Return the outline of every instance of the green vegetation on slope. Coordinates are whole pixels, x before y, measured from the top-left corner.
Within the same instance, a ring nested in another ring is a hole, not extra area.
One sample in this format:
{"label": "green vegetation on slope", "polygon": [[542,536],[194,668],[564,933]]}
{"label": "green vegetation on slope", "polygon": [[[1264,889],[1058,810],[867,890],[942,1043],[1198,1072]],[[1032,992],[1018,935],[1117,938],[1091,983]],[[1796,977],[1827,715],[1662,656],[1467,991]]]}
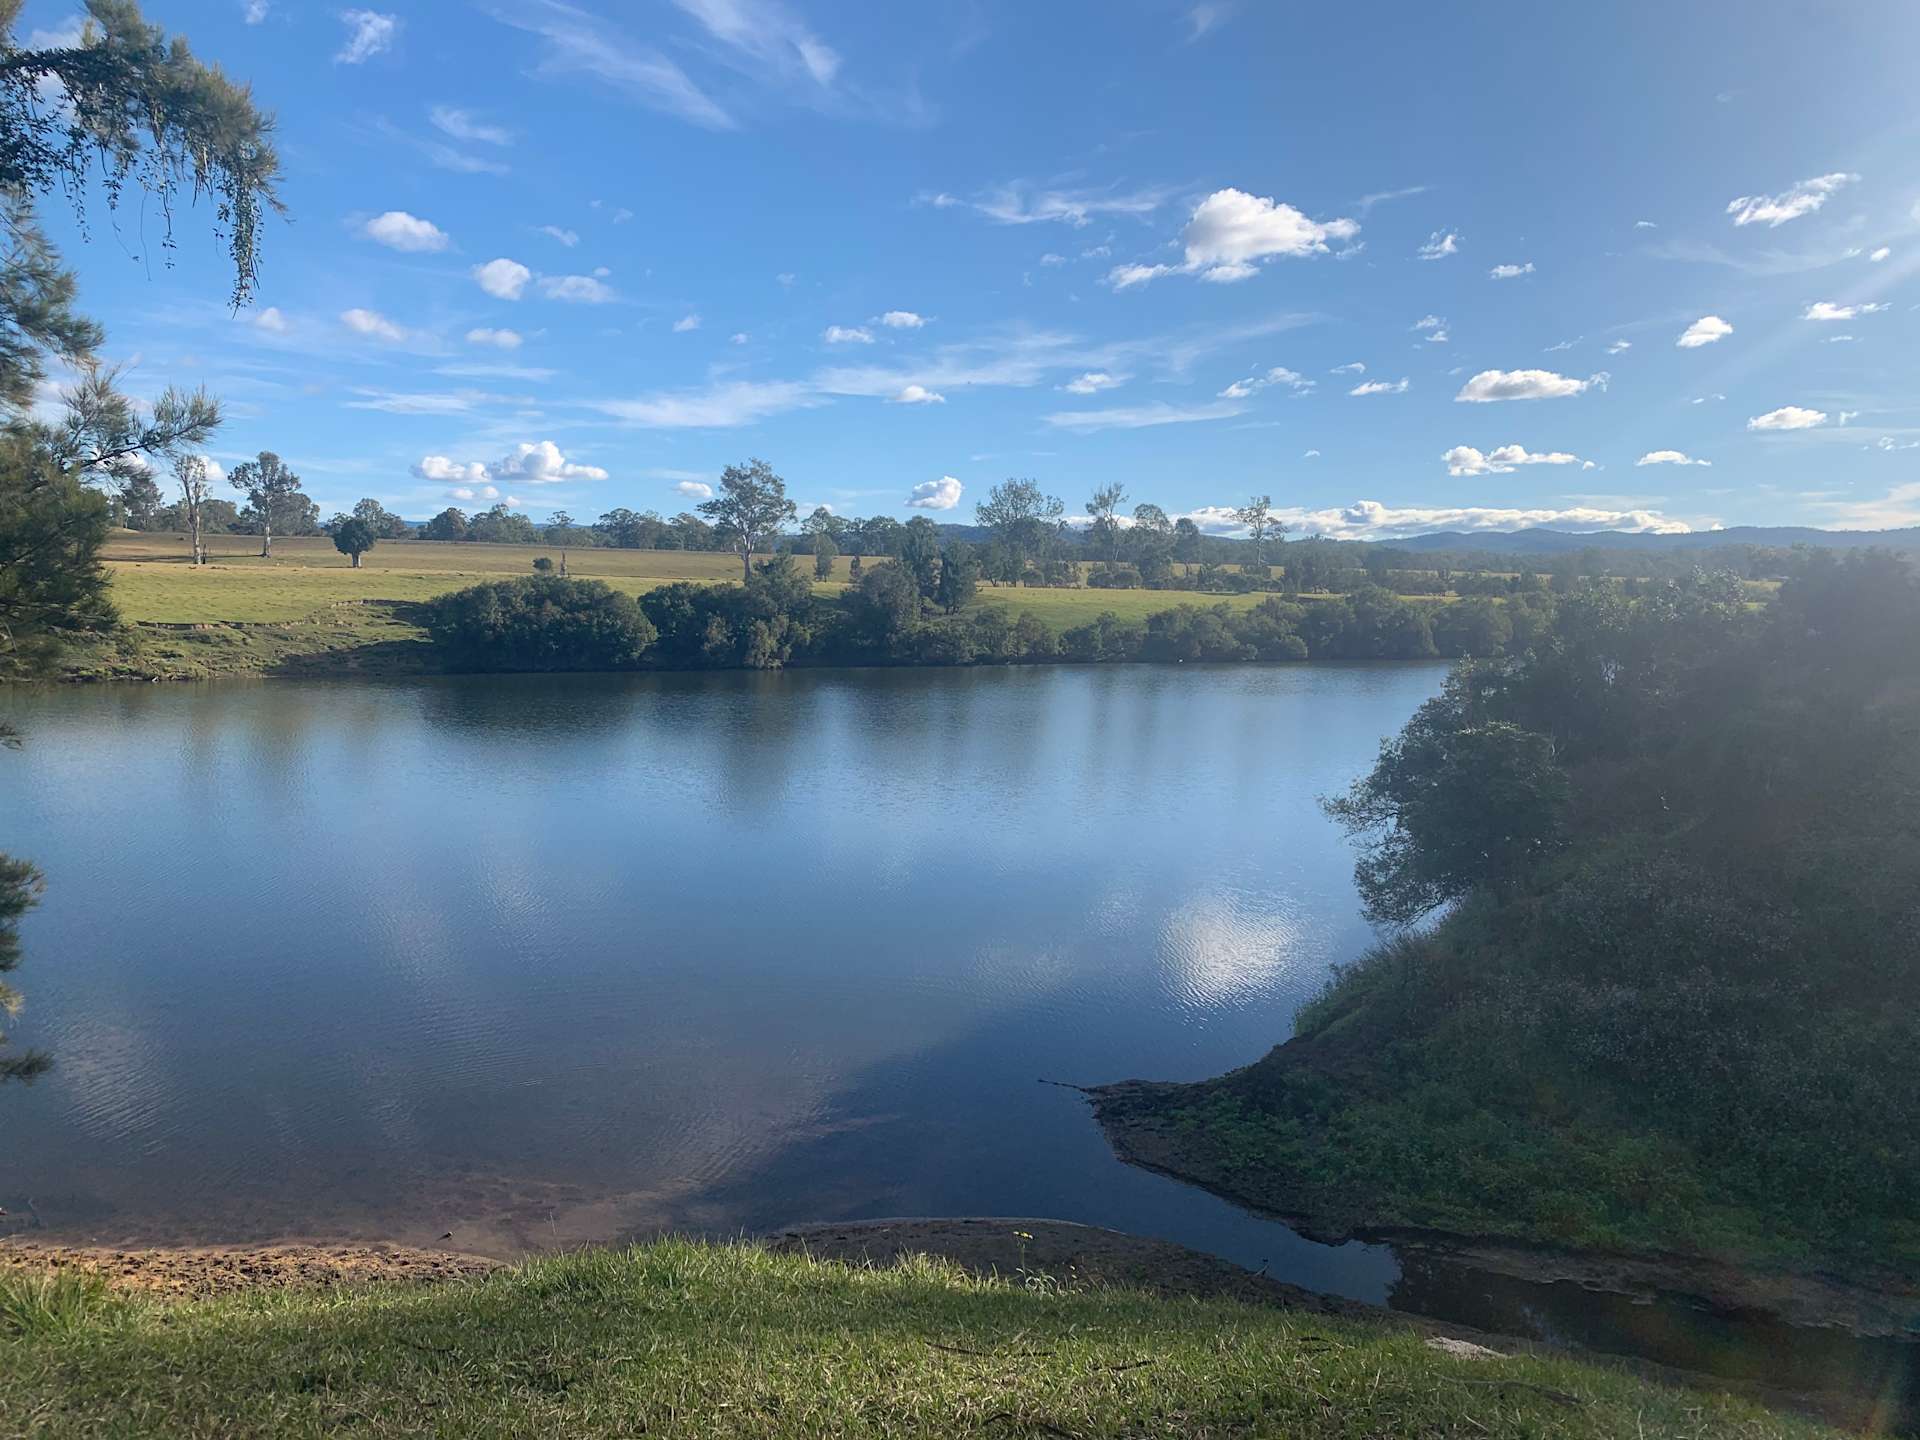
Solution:
{"label": "green vegetation on slope", "polygon": [[1375,917],[1402,925],[1452,906],[1436,928],[1404,935],[1351,966],[1296,1020],[1296,1038],[1248,1069],[1197,1086],[1117,1087],[1100,1099],[1101,1118],[1126,1153],[1330,1230],[1406,1225],[1579,1245],[1832,1264],[1910,1284],[1920,1272],[1920,798],[1920,581],[1894,557],[1813,555],[1761,613],[1733,585],[1708,577],[1630,599],[1598,587],[1562,603],[1551,632],[1518,659],[1466,667],[1384,749],[1374,772],[1331,808],[1369,842],[1357,876]]}
{"label": "green vegetation on slope", "polygon": [[0,1277],[0,1411],[46,1437],[125,1434],[530,1436],[1092,1436],[1485,1437],[1658,1435],[1749,1440],[1833,1433],[1732,1399],[1663,1389],[1617,1371],[1555,1358],[1466,1359],[1435,1352],[1414,1329],[1221,1301],[1168,1301],[1129,1291],[1067,1292],[1038,1275],[1021,1285],[975,1278],[951,1264],[923,1259],[886,1269],[853,1268],[753,1249],[669,1242],[541,1260],[473,1282],[357,1290],[267,1290],[181,1304],[112,1295],[81,1282]]}

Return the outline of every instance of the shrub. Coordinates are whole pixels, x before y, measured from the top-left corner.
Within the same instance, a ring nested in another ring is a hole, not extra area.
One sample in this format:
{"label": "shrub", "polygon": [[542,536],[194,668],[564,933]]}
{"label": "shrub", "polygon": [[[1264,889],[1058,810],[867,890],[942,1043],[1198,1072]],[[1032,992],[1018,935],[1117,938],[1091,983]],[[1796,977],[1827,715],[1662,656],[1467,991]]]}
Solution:
{"label": "shrub", "polygon": [[427,603],[427,628],[454,668],[479,671],[532,672],[623,670],[639,667],[656,637],[656,629],[633,599],[600,582],[541,575],[472,586]]}

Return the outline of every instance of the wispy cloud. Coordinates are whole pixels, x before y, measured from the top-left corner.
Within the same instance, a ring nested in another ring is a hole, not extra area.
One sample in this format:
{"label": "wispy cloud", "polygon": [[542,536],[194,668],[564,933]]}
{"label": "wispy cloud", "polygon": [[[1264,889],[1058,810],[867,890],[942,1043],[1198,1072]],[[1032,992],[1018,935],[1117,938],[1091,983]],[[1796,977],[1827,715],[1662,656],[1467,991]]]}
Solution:
{"label": "wispy cloud", "polygon": [[1161,186],[1123,191],[1119,186],[1095,187],[1038,184],[1018,179],[965,199],[943,192],[918,196],[920,202],[941,209],[965,208],[982,214],[998,223],[1012,225],[1053,222],[1082,228],[1101,216],[1147,216],[1168,201],[1172,190]]}
{"label": "wispy cloud", "polygon": [[1132,429],[1224,419],[1243,414],[1243,407],[1236,403],[1218,401],[1197,405],[1178,405],[1162,402],[1130,407],[1115,407],[1097,410],[1056,412],[1044,417],[1046,423],[1057,428],[1084,433],[1108,429]]}
{"label": "wispy cloud", "polygon": [[1762,223],[1772,228],[1821,210],[1831,195],[1848,184],[1858,182],[1860,175],[1846,172],[1834,172],[1802,181],[1778,195],[1756,195],[1739,197],[1728,203],[1726,210],[1736,227]]}
{"label": "wispy cloud", "polygon": [[360,64],[391,48],[399,27],[397,16],[364,9],[348,9],[339,16],[349,31],[342,48],[334,57],[336,64]]}
{"label": "wispy cloud", "polygon": [[598,17],[560,0],[520,0],[493,11],[501,22],[540,37],[545,43],[535,71],[544,76],[587,75],[642,105],[712,130],[737,129],[736,119],[698,85],[677,63],[653,47],[635,42]]}

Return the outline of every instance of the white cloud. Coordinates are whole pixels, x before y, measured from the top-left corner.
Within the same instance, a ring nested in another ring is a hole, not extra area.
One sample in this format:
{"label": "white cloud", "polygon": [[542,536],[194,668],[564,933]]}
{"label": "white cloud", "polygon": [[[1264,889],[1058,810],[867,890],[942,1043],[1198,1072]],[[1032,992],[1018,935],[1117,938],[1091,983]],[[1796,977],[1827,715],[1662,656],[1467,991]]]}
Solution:
{"label": "white cloud", "polygon": [[416,477],[440,483],[457,482],[463,485],[488,487],[456,498],[494,498],[497,492],[491,488],[495,484],[547,485],[573,480],[605,480],[609,473],[603,468],[568,461],[553,441],[523,442],[492,464],[457,461],[443,455],[424,455],[411,469]]}
{"label": "white cloud", "polygon": [[1416,331],[1427,331],[1444,330],[1447,322],[1442,318],[1433,314],[1427,314],[1410,328]]}
{"label": "white cloud", "polygon": [[1176,406],[1162,401],[1147,405],[1088,411],[1055,412],[1044,417],[1046,423],[1055,427],[1084,433],[1107,429],[1132,429],[1179,423],[1187,423],[1229,418],[1242,413],[1242,407],[1230,401],[1193,406]]}
{"label": "white cloud", "polygon": [[810,385],[793,381],[727,381],[696,390],[654,392],[634,399],[598,403],[595,408],[625,422],[645,428],[730,428],[751,424],[774,415],[825,403]]}
{"label": "white cloud", "polygon": [[1364,374],[1367,368],[1364,362],[1356,361],[1331,368],[1330,374]]}
{"label": "white cloud", "polygon": [[1637,466],[1668,464],[1683,466],[1711,466],[1711,461],[1691,457],[1681,451],[1670,449],[1664,449],[1649,452],[1643,455],[1635,462]]}
{"label": "white cloud", "polygon": [[1258,374],[1235,382],[1218,394],[1220,399],[1244,399],[1252,394],[1275,385],[1286,385],[1298,394],[1314,389],[1317,383],[1286,367],[1274,367],[1263,374]]}
{"label": "white cloud", "polygon": [[267,307],[256,314],[251,322],[261,329],[277,334],[285,334],[290,328],[290,323],[282,312],[276,307]]}
{"label": "white cloud", "polygon": [[459,108],[436,104],[429,112],[429,117],[434,126],[455,139],[471,142],[505,145],[511,142],[512,136],[506,129],[479,121],[468,112]]}
{"label": "white cloud", "polygon": [[1879,263],[1888,259],[1892,253],[1890,247],[1883,245],[1872,251],[1868,257],[1871,263]]}
{"label": "white cloud", "polygon": [[1108,190],[1074,190],[1058,188],[1036,188],[1023,181],[1014,181],[969,202],[945,193],[920,197],[940,210],[966,206],[1002,224],[1024,224],[1040,222],[1061,222],[1078,228],[1090,224],[1095,217],[1108,215],[1137,216],[1148,215],[1165,203],[1169,192],[1163,189],[1118,193]]}
{"label": "white cloud", "polygon": [[1358,222],[1344,218],[1319,223],[1293,206],[1228,187],[1210,194],[1197,205],[1182,233],[1185,259],[1181,265],[1125,264],[1112,268],[1106,281],[1115,291],[1132,288],[1169,273],[1196,274],[1211,282],[1235,282],[1257,274],[1257,263],[1279,258],[1301,258],[1329,251],[1329,240],[1349,241],[1359,230]]}
{"label": "white cloud", "polygon": [[1517,443],[1498,447],[1488,454],[1469,446],[1457,446],[1445,452],[1442,458],[1451,476],[1464,476],[1512,472],[1517,467],[1537,465],[1577,465],[1584,469],[1594,469],[1594,463],[1567,452],[1530,452]]}
{"label": "white cloud", "polygon": [[[439,483],[454,482],[478,484],[486,481],[488,474],[486,467],[478,462],[459,462],[442,455],[428,455],[423,457],[410,468],[416,477]],[[472,492],[455,498],[471,499],[476,497]]]}
{"label": "white cloud", "polygon": [[1632,342],[1623,339],[1619,339],[1610,343],[1607,347],[1607,354],[1616,355],[1624,352],[1632,348]]}
{"label": "white cloud", "polygon": [[1840,426],[1846,426],[1854,419],[1858,418],[1862,412],[1857,410],[1842,410],[1838,413],[1837,422]]}
{"label": "white cloud", "polygon": [[336,63],[359,64],[390,48],[399,25],[397,17],[363,9],[348,9],[340,17],[349,32],[343,47],[334,57]]}
{"label": "white cloud", "polygon": [[479,327],[467,331],[465,338],[469,344],[487,346],[504,350],[518,349],[522,342],[522,336],[512,329]]}
{"label": "white cloud", "polygon": [[823,89],[831,87],[841,64],[841,57],[776,0],[674,0],[676,6],[699,22],[717,40],[737,51],[741,58],[766,73],[779,77],[802,78]]}
{"label": "white cloud", "polygon": [[908,508],[945,511],[954,509],[960,502],[964,487],[956,477],[945,476],[937,480],[922,482],[913,487],[906,502]]}
{"label": "white cloud", "polygon": [[1522,264],[1502,264],[1494,266],[1489,272],[1490,278],[1497,280],[1515,278],[1534,273],[1535,265],[1529,261]]}
{"label": "white cloud", "polygon": [[1188,37],[1189,42],[1197,41],[1221,25],[1233,15],[1235,6],[1220,0],[1204,0],[1204,3],[1193,4],[1185,16],[1189,31]]}
{"label": "white cloud", "polygon": [[1101,391],[1119,387],[1125,381],[1104,371],[1088,371],[1059,387],[1068,393],[1079,395],[1091,395]]}
{"label": "white cloud", "polygon": [[[673,322],[672,331],[677,334],[694,332],[699,330],[702,325],[702,317],[697,313],[690,313]],[[735,337],[740,340],[745,337]]]}
{"label": "white cloud", "polygon": [[1350,396],[1361,397],[1382,394],[1397,394],[1406,392],[1410,385],[1410,380],[1403,378],[1395,382],[1380,380],[1364,382],[1352,388],[1349,392]]}
{"label": "white cloud", "polygon": [[431,222],[402,211],[385,212],[364,222],[360,230],[366,237],[395,250],[406,252],[436,252],[446,249],[450,241],[448,235]]}
{"label": "white cloud", "polygon": [[916,383],[911,383],[902,388],[897,394],[892,397],[891,403],[904,404],[945,404],[945,396]]}
{"label": "white cloud", "polygon": [[1639,229],[1653,229],[1658,228],[1657,223],[1645,220],[1637,220],[1634,223],[1634,228]]}
{"label": "white cloud", "polygon": [[[1376,501],[1363,500],[1346,507],[1318,510],[1290,509],[1273,512],[1296,533],[1343,539],[1392,539],[1439,531],[1505,532],[1541,527],[1580,532],[1619,530],[1637,533],[1687,533],[1691,526],[1655,511],[1640,509],[1611,509],[1589,506],[1529,509],[1486,507],[1391,507]],[[1207,515],[1232,514],[1228,507],[1211,507]],[[1213,533],[1232,533],[1230,528]]]}
{"label": "white cloud", "polygon": [[1726,210],[1737,227],[1762,222],[1772,228],[1817,211],[1823,207],[1828,197],[1844,186],[1859,180],[1858,174],[1835,172],[1800,182],[1782,194],[1774,196],[1742,196],[1728,203]]}
{"label": "white cloud", "polygon": [[516,261],[502,257],[474,267],[470,273],[482,290],[499,299],[517,301],[532,278],[531,269]]}
{"label": "white cloud", "polygon": [[1733,332],[1735,327],[1716,315],[1706,315],[1690,324],[1675,342],[1679,348],[1697,348],[1714,343]]}
{"label": "white cloud", "polygon": [[822,333],[822,340],[828,344],[856,343],[863,344],[872,344],[874,338],[871,332],[863,327],[848,327],[837,325],[830,325]]}
{"label": "white cloud", "polygon": [[1456,401],[1477,403],[1569,397],[1580,394],[1593,387],[1605,388],[1607,378],[1604,372],[1583,380],[1540,369],[1525,369],[1510,371],[1489,370],[1480,372],[1469,379],[1455,397]]}
{"label": "white cloud", "polygon": [[1065,256],[1052,252],[1047,252],[1041,256],[1038,263],[1044,267],[1051,267],[1063,265],[1068,263]]}
{"label": "white cloud", "polygon": [[340,321],[356,333],[392,342],[403,341],[407,336],[406,330],[377,311],[357,307],[341,312]]}
{"label": "white cloud", "polygon": [[1322,452],[1317,449],[1308,449],[1303,454],[1302,459],[1312,459],[1321,457]]}
{"label": "white cloud", "polygon": [[269,0],[245,0],[243,7],[243,22],[250,26],[263,23],[269,12]]}
{"label": "white cloud", "polygon": [[1825,412],[1812,408],[1790,405],[1750,418],[1747,422],[1747,429],[1758,431],[1797,430],[1816,427],[1825,423],[1829,417]]}
{"label": "white cloud", "polygon": [[571,5],[556,3],[492,11],[496,20],[541,37],[546,43],[532,71],[543,79],[565,74],[585,74],[647,106],[709,129],[723,131],[738,128],[734,118],[698,86],[676,62],[652,47],[634,44],[622,33],[589,12]]}
{"label": "white cloud", "polygon": [[880,316],[880,323],[889,328],[902,329],[920,329],[928,323],[927,319],[914,312],[899,310],[891,310]]}
{"label": "white cloud", "polygon": [[540,233],[545,234],[567,248],[572,248],[578,245],[579,237],[577,231],[550,224],[539,227]]}
{"label": "white cloud", "polygon": [[730,338],[730,343],[737,345],[745,345],[749,343],[751,336],[746,332],[736,332]]}
{"label": "white cloud", "polygon": [[691,480],[681,480],[672,487],[676,492],[687,497],[702,500],[711,499],[713,492],[712,486],[706,482]]}
{"label": "white cloud", "polygon": [[1432,261],[1448,257],[1458,253],[1458,236],[1456,232],[1446,231],[1435,231],[1419,249],[1418,255],[1421,260]]}
{"label": "white cloud", "polygon": [[1853,319],[1861,315],[1876,313],[1888,309],[1886,303],[1848,305],[1820,300],[1809,305],[1803,315],[1804,319],[1814,321],[1844,321]]}
{"label": "white cloud", "polygon": [[566,302],[598,304],[610,302],[616,298],[613,290],[597,277],[581,275],[543,276],[538,282],[540,290],[547,298]]}

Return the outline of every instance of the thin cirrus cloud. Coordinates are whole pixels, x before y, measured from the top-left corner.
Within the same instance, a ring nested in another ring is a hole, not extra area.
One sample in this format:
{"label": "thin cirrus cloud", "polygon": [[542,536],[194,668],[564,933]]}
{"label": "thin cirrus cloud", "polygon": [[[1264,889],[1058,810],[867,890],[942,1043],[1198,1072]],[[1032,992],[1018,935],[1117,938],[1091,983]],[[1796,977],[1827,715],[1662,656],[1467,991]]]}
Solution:
{"label": "thin cirrus cloud", "polygon": [[1355,386],[1347,393],[1354,397],[1364,397],[1376,395],[1405,393],[1410,387],[1410,380],[1405,377],[1397,381],[1391,382],[1382,380],[1368,381]]}
{"label": "thin cirrus cloud", "polygon": [[447,249],[451,238],[433,223],[404,211],[392,210],[366,220],[359,229],[364,236],[394,250],[412,253],[438,252]]}
{"label": "thin cirrus cloud", "polygon": [[1331,252],[1331,242],[1350,242],[1360,229],[1358,222],[1346,217],[1317,222],[1293,205],[1228,187],[1210,194],[1196,206],[1181,234],[1185,260],[1180,265],[1132,263],[1112,267],[1105,281],[1115,291],[1132,289],[1169,274],[1193,275],[1214,283],[1233,283],[1254,277],[1262,264],[1281,258],[1304,258]]}
{"label": "thin cirrus cloud", "polygon": [[1218,398],[1226,400],[1244,399],[1257,392],[1278,385],[1284,385],[1297,394],[1304,394],[1316,388],[1316,382],[1286,367],[1273,367],[1267,371],[1234,382],[1220,392]]}
{"label": "thin cirrus cloud", "polygon": [[556,225],[548,224],[539,227],[539,232],[553,239],[564,247],[572,248],[578,245],[580,237],[576,231]]}
{"label": "thin cirrus cloud", "polygon": [[1594,469],[1594,463],[1567,452],[1530,452],[1520,444],[1507,444],[1485,453],[1471,446],[1456,446],[1444,453],[1442,459],[1452,477],[1508,473],[1520,467],[1539,465],[1557,466],[1576,465],[1583,469]]}
{"label": "thin cirrus cloud", "polygon": [[1085,396],[1120,387],[1125,381],[1104,371],[1091,371],[1082,374],[1058,387],[1068,393]]}
{"label": "thin cirrus cloud", "polygon": [[857,326],[842,326],[837,324],[828,326],[822,333],[823,342],[830,345],[847,344],[872,344],[875,340],[870,330]]}
{"label": "thin cirrus cloud", "polygon": [[429,112],[429,119],[434,126],[452,138],[466,142],[499,145],[511,144],[512,133],[502,127],[482,121],[464,109],[445,105],[434,105]]}
{"label": "thin cirrus cloud", "polygon": [[1643,466],[1667,464],[1682,466],[1695,466],[1710,467],[1713,462],[1692,457],[1682,451],[1671,449],[1662,449],[1645,453],[1635,462],[1636,466]]}
{"label": "thin cirrus cloud", "polygon": [[1105,216],[1142,218],[1159,209],[1169,199],[1172,192],[1164,188],[1139,189],[1042,187],[1023,181],[1013,181],[964,199],[945,192],[919,195],[918,201],[938,209],[970,209],[1006,226],[1056,222],[1080,229]]}
{"label": "thin cirrus cloud", "polygon": [[1778,195],[1741,196],[1728,203],[1726,211],[1735,226],[1762,224],[1774,228],[1820,210],[1831,196],[1846,185],[1860,181],[1860,175],[1847,172],[1835,172],[1801,181]]}
{"label": "thin cirrus cloud", "polygon": [[702,317],[697,313],[688,313],[675,321],[672,326],[672,332],[676,334],[692,333],[699,330],[703,324]]}
{"label": "thin cirrus cloud", "polygon": [[1814,428],[1825,424],[1829,417],[1827,413],[1814,408],[1790,405],[1750,418],[1746,423],[1747,429],[1754,431],[1790,431]]}
{"label": "thin cirrus cloud", "polygon": [[964,488],[963,483],[953,476],[944,476],[936,480],[921,482],[913,486],[905,503],[908,508],[941,511],[950,511],[959,505]]}
{"label": "thin cirrus cloud", "polygon": [[1691,323],[1675,342],[1679,348],[1698,348],[1714,343],[1734,332],[1734,327],[1718,315],[1706,315]]}
{"label": "thin cirrus cloud", "polygon": [[596,276],[578,275],[542,276],[537,283],[542,294],[550,299],[572,303],[600,304],[612,302],[616,298],[615,291]]}
{"label": "thin cirrus cloud", "polygon": [[391,48],[399,27],[397,16],[364,9],[350,9],[342,12],[340,18],[347,28],[348,33],[342,49],[333,56],[336,63],[358,65]]}
{"label": "thin cirrus cloud", "polygon": [[1056,412],[1043,417],[1047,424],[1056,428],[1083,433],[1109,429],[1139,429],[1171,424],[1202,422],[1234,417],[1242,413],[1242,407],[1234,402],[1219,401],[1211,404],[1184,406],[1161,402],[1131,407],[1113,407],[1101,410]]}
{"label": "thin cirrus cloud", "polygon": [[1594,388],[1605,389],[1609,377],[1603,371],[1585,379],[1570,377],[1542,369],[1524,369],[1511,371],[1489,370],[1480,372],[1469,379],[1455,396],[1456,402],[1483,403],[1574,397]]}
{"label": "thin cirrus cloud", "polygon": [[470,344],[506,350],[517,349],[522,343],[523,337],[515,330],[503,328],[477,327],[466,332],[465,339]]}
{"label": "thin cirrus cloud", "polygon": [[[1271,512],[1295,533],[1338,539],[1389,540],[1442,531],[1481,533],[1547,528],[1578,532],[1617,530],[1635,533],[1688,533],[1692,526],[1656,511],[1643,509],[1609,509],[1587,505],[1563,508],[1449,507],[1390,506],[1374,500],[1361,500],[1347,506],[1321,509],[1289,508]],[[1204,532],[1216,534],[1241,533],[1232,507],[1214,506],[1186,512]]]}
{"label": "thin cirrus cloud", "polygon": [[607,22],[560,0],[527,0],[495,11],[495,18],[512,27],[539,37],[544,43],[534,65],[534,73],[543,79],[583,74],[638,104],[708,129],[722,131],[738,129],[738,121],[695,82],[680,65],[655,48],[633,42]]}

